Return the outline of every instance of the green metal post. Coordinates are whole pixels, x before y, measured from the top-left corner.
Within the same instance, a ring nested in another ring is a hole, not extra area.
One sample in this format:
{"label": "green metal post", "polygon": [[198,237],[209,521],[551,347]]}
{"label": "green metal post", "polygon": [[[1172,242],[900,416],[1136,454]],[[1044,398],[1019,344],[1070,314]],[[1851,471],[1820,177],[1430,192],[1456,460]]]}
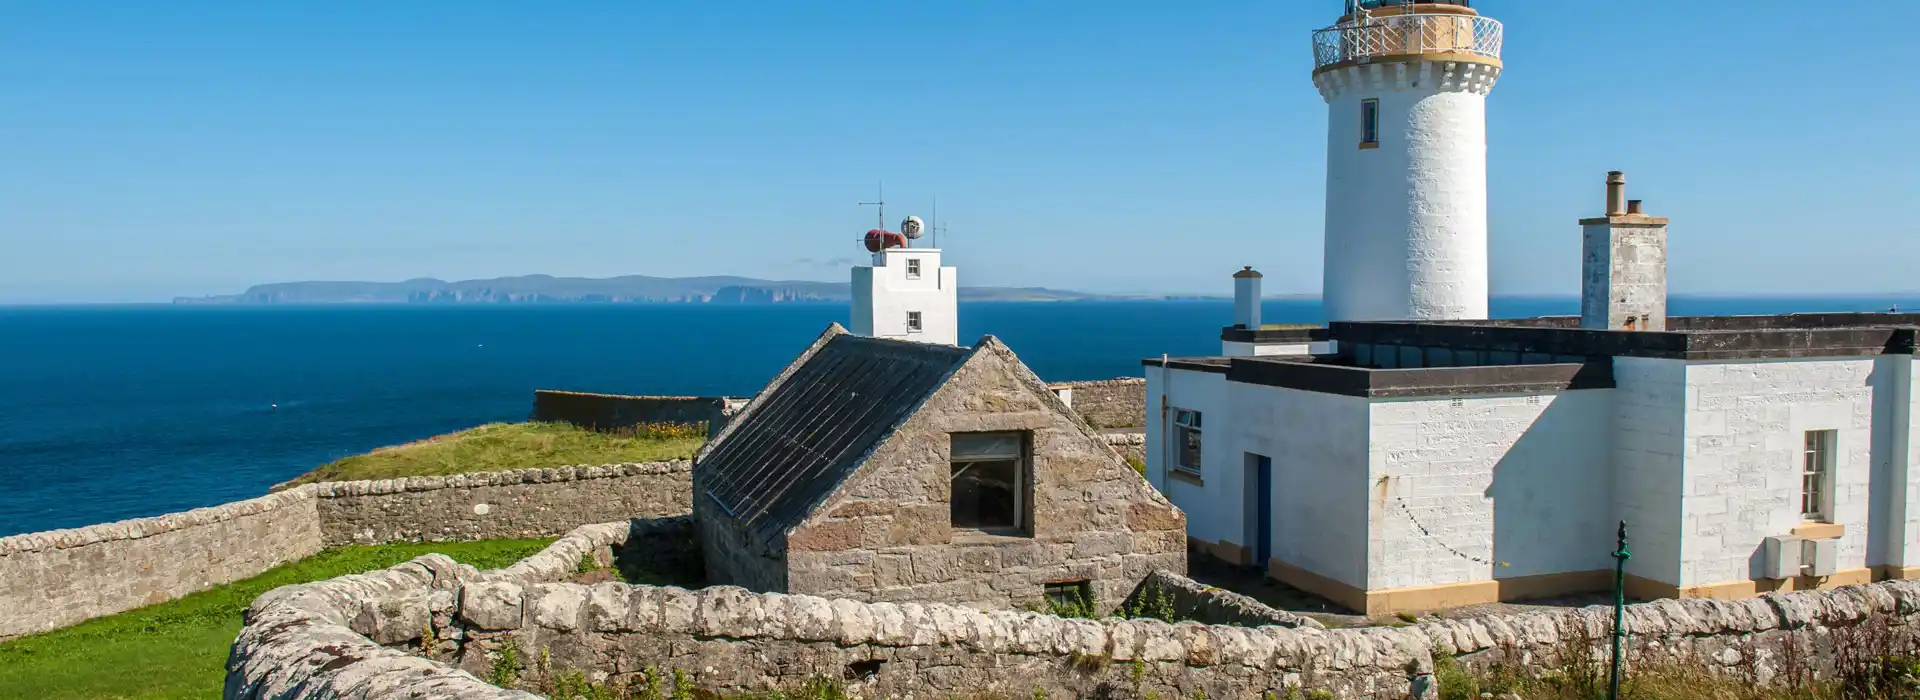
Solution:
{"label": "green metal post", "polygon": [[1626,634],[1624,626],[1625,587],[1624,582],[1624,567],[1631,554],[1628,544],[1625,521],[1620,521],[1617,537],[1617,550],[1611,554],[1616,561],[1614,593],[1614,623],[1613,627],[1608,700],[1617,700],[1619,694],[1622,646]]}

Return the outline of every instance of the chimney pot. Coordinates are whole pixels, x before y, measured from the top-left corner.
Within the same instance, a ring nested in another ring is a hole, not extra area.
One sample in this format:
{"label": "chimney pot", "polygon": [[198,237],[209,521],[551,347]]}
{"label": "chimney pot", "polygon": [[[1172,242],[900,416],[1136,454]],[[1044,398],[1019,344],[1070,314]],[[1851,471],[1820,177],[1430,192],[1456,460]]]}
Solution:
{"label": "chimney pot", "polygon": [[1635,200],[1628,200],[1627,213],[1631,215],[1639,215],[1643,214],[1643,200],[1633,199]]}
{"label": "chimney pot", "polygon": [[1626,182],[1625,174],[1621,171],[1609,171],[1607,179],[1607,216],[1618,216],[1626,214],[1625,186]]}

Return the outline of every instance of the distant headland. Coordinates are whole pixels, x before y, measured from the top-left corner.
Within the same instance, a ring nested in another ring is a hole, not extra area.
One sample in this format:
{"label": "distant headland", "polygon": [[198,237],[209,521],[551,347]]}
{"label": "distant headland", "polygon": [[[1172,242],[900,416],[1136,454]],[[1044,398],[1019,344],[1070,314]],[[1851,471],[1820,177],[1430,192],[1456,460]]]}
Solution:
{"label": "distant headland", "polygon": [[[451,282],[427,278],[395,282],[323,281],[286,282],[256,285],[238,294],[175,298],[174,304],[232,305],[369,303],[374,304],[707,303],[719,304],[846,303],[852,296],[848,282],[775,281],[733,276],[670,278],[635,275],[606,278],[573,278],[544,275],[522,276]],[[1095,294],[1044,288],[960,287],[959,298],[968,301],[1066,301],[1160,298],[1156,297]]]}

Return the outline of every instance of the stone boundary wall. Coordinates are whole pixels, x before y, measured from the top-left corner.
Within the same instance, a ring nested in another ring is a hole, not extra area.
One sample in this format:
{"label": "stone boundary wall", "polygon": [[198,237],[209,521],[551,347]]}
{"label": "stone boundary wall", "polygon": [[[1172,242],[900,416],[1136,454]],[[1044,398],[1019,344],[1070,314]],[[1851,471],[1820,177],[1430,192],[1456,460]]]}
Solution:
{"label": "stone boundary wall", "polygon": [[1125,604],[1130,609],[1151,609],[1158,604],[1157,597],[1164,595],[1166,602],[1178,617],[1206,624],[1235,625],[1247,627],[1276,626],[1324,629],[1324,625],[1310,618],[1272,608],[1251,597],[1203,584],[1181,575],[1161,570],[1150,573]]}
{"label": "stone boundary wall", "polygon": [[337,545],[556,536],[583,524],[635,517],[659,518],[690,513],[691,462],[569,467],[384,480],[307,484],[257,498],[173,514],[0,538],[0,640],[45,631],[171,599],[253,576]]}
{"label": "stone boundary wall", "polygon": [[685,514],[691,511],[691,461],[568,467],[368,481],[322,483],[310,485],[318,501],[318,514],[326,545],[375,544],[403,541],[461,541],[559,536],[582,524],[634,518],[658,518]]}
{"label": "stone boundary wall", "polygon": [[1145,455],[1146,445],[1144,432],[1124,432],[1116,433],[1110,432],[1101,434],[1107,444],[1112,447],[1123,456],[1138,461],[1141,465],[1145,465]]}
{"label": "stone boundary wall", "polygon": [[[1469,663],[1547,664],[1566,644],[1604,644],[1612,610],[1602,607],[1423,623],[1409,627],[1336,630],[1172,624],[1150,620],[1068,620],[1031,613],[983,612],[936,604],[865,603],[717,587],[699,591],[609,583],[586,585],[560,583],[582,555],[602,556],[641,528],[616,522],[580,528],[536,556],[501,571],[479,573],[436,554],[384,571],[277,589],[254,602],[230,659],[225,698],[365,697],[527,698],[531,695],[489,686],[473,674],[490,666],[490,653],[512,643],[530,660],[547,654],[553,673],[580,670],[593,679],[627,678],[649,667],[687,671],[698,686],[724,692],[791,688],[812,677],[848,678],[862,697],[973,695],[1151,697],[1257,697],[1267,690],[1286,698],[1288,688],[1320,689],[1345,699],[1435,698],[1432,655],[1457,655]],[[1920,582],[1894,582],[1770,596],[1744,601],[1674,600],[1630,606],[1626,618],[1637,662],[1683,655],[1725,673],[1767,672],[1769,644],[1816,648],[1872,619],[1907,627],[1920,611]],[[408,654],[431,625],[436,639],[430,660]],[[528,682],[540,680],[529,662]]]}
{"label": "stone boundary wall", "polygon": [[1143,428],[1146,418],[1146,380],[1142,378],[1117,378],[1109,380],[1051,383],[1048,387],[1058,394],[1066,390],[1071,390],[1070,407],[1091,425],[1097,429]]}
{"label": "stone boundary wall", "polygon": [[55,629],[98,617],[177,598],[193,592],[257,575],[271,568],[315,554],[325,546],[313,497],[308,491],[286,492],[195,510],[70,529],[0,537],[0,640]]}
{"label": "stone boundary wall", "polygon": [[650,423],[707,423],[710,435],[715,434],[746,403],[747,399],[720,397],[635,396],[545,390],[535,390],[531,420],[545,422],[563,422],[595,430],[613,431]]}

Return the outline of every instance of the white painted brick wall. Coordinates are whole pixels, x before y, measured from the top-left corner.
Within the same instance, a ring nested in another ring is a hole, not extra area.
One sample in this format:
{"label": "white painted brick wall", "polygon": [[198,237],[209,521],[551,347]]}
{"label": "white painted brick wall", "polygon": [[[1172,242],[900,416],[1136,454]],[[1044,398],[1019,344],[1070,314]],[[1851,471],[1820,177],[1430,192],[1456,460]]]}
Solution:
{"label": "white painted brick wall", "polygon": [[[1147,400],[1146,461],[1149,481],[1177,506],[1188,513],[1188,536],[1209,541],[1237,540],[1240,524],[1237,509],[1222,507],[1222,503],[1239,503],[1237,488],[1230,490],[1229,481],[1236,487],[1241,466],[1237,453],[1230,457],[1225,423],[1230,419],[1226,395],[1228,383],[1224,375],[1190,370],[1168,370],[1147,366]],[[1166,477],[1174,465],[1177,453],[1169,441],[1174,408],[1202,411],[1205,426],[1202,432],[1202,486]],[[1166,396],[1167,411],[1162,411],[1161,396]]]}
{"label": "white painted brick wall", "polygon": [[[1358,588],[1368,584],[1367,570],[1369,481],[1368,476],[1368,404],[1366,399],[1230,382],[1228,392],[1232,421],[1222,420],[1223,436],[1231,441],[1221,458],[1230,461],[1234,474],[1224,476],[1218,488],[1210,475],[1207,484],[1216,499],[1209,504],[1240,534],[1246,508],[1242,495],[1246,453],[1271,457],[1274,493],[1272,503],[1274,556],[1291,565]],[[1236,533],[1230,538],[1240,543],[1251,539]]]}
{"label": "white painted brick wall", "polygon": [[1572,391],[1557,395],[1482,397],[1376,401],[1371,407],[1371,482],[1368,586],[1375,589],[1407,588],[1605,568],[1612,530],[1608,526],[1608,391]]}
{"label": "white painted brick wall", "polygon": [[1837,430],[1832,520],[1848,527],[1837,554],[1841,570],[1866,566],[1873,413],[1874,358],[1818,358],[1739,362],[1691,363],[1686,370],[1682,550],[1680,585],[1689,586],[1761,578],[1761,547],[1766,536],[1784,535],[1801,522],[1799,501],[1804,432],[1815,430]]}
{"label": "white painted brick wall", "polygon": [[1681,494],[1684,455],[1683,432],[1687,402],[1686,362],[1678,360],[1618,357],[1613,362],[1616,388],[1612,390],[1613,521],[1626,520],[1634,556],[1626,563],[1629,574],[1677,586],[1681,580]]}
{"label": "white painted brick wall", "polygon": [[1897,412],[1891,424],[1898,432],[1892,443],[1895,448],[1905,447],[1903,451],[1907,461],[1902,486],[1894,492],[1904,495],[1904,508],[1898,510],[1904,525],[1899,530],[1904,536],[1905,545],[1902,560],[1887,563],[1908,566],[1920,566],[1920,479],[1915,479],[1916,471],[1920,471],[1920,409],[1915,403],[1920,401],[1920,372],[1913,372],[1912,357],[1898,358],[1907,365],[1902,372],[1891,373],[1890,377],[1904,380],[1906,385],[1905,410]]}
{"label": "white painted brick wall", "polygon": [[1913,379],[1911,371],[1913,356],[1904,354],[1886,354],[1875,357],[1873,406],[1872,469],[1867,561],[1869,566],[1896,565],[1905,567],[1909,552],[1920,553],[1911,546],[1916,529],[1912,520],[1915,485],[1911,480],[1912,444],[1910,440]]}

